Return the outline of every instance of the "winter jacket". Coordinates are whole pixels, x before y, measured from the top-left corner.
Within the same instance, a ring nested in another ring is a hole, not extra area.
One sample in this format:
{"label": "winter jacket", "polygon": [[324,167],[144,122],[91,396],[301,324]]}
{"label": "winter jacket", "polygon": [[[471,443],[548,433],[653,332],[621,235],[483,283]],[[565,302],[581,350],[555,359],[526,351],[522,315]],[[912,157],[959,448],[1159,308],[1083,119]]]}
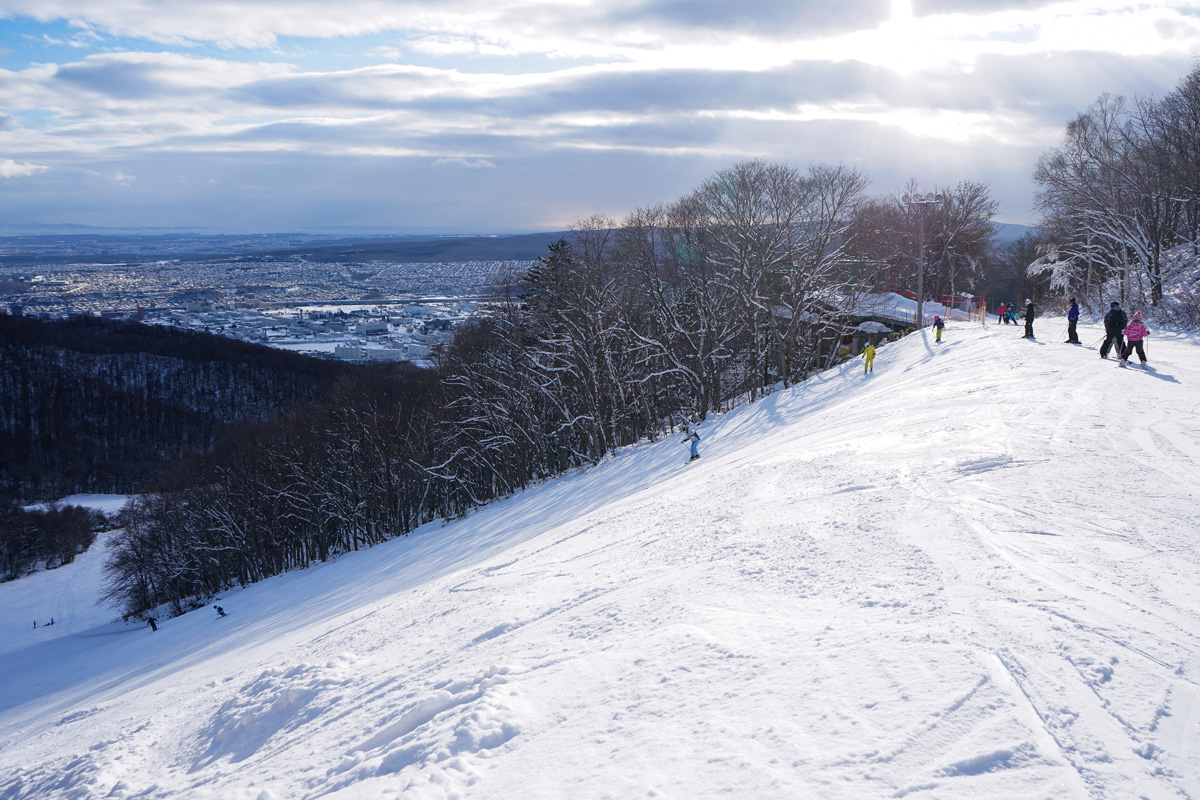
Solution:
{"label": "winter jacket", "polygon": [[1142,341],[1148,334],[1148,329],[1139,321],[1134,321],[1124,329],[1124,336],[1130,342]]}
{"label": "winter jacket", "polygon": [[1079,308],[1077,303],[1072,303],[1069,309],[1067,317],[1069,321],[1077,321],[1080,313]]}
{"label": "winter jacket", "polygon": [[934,320],[934,326],[938,329],[942,329],[946,326],[944,322],[940,317]]}
{"label": "winter jacket", "polygon": [[1029,303],[1026,307],[1024,315],[1025,321],[1032,322],[1035,318],[1034,303]]}
{"label": "winter jacket", "polygon": [[1106,333],[1110,334],[1119,333],[1128,325],[1129,321],[1125,312],[1118,307],[1112,309],[1104,315],[1104,322]]}

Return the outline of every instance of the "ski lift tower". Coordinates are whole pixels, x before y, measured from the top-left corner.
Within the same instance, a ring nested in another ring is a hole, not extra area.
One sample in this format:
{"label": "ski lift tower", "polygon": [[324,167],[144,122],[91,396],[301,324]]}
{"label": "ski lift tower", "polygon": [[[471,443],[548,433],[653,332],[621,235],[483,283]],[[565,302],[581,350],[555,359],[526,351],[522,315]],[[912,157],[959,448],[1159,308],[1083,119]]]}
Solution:
{"label": "ski lift tower", "polygon": [[943,194],[930,192],[923,195],[916,193],[909,195],[905,195],[901,198],[906,205],[920,207],[918,211],[919,227],[919,237],[918,276],[916,322],[917,329],[924,328],[923,308],[923,280],[925,260],[925,215],[924,206],[940,204],[943,200]]}

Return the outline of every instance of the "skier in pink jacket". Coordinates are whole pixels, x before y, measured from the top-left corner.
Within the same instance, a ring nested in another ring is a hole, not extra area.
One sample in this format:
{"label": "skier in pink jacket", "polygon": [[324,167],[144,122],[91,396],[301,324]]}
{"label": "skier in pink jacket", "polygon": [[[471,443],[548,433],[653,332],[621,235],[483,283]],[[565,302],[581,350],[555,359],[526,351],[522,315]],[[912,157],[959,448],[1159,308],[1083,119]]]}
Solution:
{"label": "skier in pink jacket", "polygon": [[1143,323],[1141,312],[1137,310],[1134,314],[1130,323],[1123,331],[1127,342],[1121,356],[1122,364],[1128,364],[1131,353],[1136,349],[1143,367],[1147,362],[1143,341],[1149,332]]}

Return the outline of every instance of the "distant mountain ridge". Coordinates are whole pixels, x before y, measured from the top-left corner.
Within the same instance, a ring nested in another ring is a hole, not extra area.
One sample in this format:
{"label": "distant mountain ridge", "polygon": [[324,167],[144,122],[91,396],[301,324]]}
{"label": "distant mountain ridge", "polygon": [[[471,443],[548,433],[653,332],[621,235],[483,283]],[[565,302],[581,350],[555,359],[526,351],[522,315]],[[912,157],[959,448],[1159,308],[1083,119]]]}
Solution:
{"label": "distant mountain ridge", "polygon": [[1005,223],[993,222],[992,225],[996,232],[996,244],[1003,246],[1019,239],[1027,233],[1034,233],[1039,229],[1033,226],[1011,223]]}
{"label": "distant mountain ridge", "polygon": [[[261,234],[208,233],[198,229],[111,229],[74,225],[0,226],[0,263],[15,265],[92,260],[105,263],[127,260],[138,261],[167,257],[201,261],[251,254],[279,258],[301,257],[314,262],[380,261],[425,263],[481,261],[533,261],[546,255],[550,245],[562,238],[573,239],[574,233],[568,230],[512,234],[387,233],[367,234],[348,228],[339,233],[285,232]],[[1010,243],[1037,228],[1019,224],[993,222],[998,246]],[[38,254],[38,246],[65,242],[79,245],[78,252]],[[298,247],[290,238],[305,239]],[[31,249],[28,254],[20,252],[23,246]],[[155,249],[157,242],[163,245],[161,252]],[[19,227],[23,233],[10,232]]]}
{"label": "distant mountain ridge", "polygon": [[442,237],[429,240],[403,241],[370,241],[351,244],[277,251],[268,254],[280,257],[300,255],[311,261],[383,260],[426,263],[440,262],[534,260],[546,255],[549,246],[561,238],[573,236],[569,230],[543,233],[507,236]]}

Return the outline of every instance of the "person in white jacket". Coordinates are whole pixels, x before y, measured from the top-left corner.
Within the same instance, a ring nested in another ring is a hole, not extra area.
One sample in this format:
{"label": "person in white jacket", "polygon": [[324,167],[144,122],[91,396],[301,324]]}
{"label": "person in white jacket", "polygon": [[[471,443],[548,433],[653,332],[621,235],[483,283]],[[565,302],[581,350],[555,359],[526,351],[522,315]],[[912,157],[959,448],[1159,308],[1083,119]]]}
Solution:
{"label": "person in white jacket", "polygon": [[687,434],[683,442],[686,443],[691,442],[691,447],[690,460],[694,460],[699,458],[698,445],[700,439],[699,435],[694,426],[688,425],[687,430]]}

